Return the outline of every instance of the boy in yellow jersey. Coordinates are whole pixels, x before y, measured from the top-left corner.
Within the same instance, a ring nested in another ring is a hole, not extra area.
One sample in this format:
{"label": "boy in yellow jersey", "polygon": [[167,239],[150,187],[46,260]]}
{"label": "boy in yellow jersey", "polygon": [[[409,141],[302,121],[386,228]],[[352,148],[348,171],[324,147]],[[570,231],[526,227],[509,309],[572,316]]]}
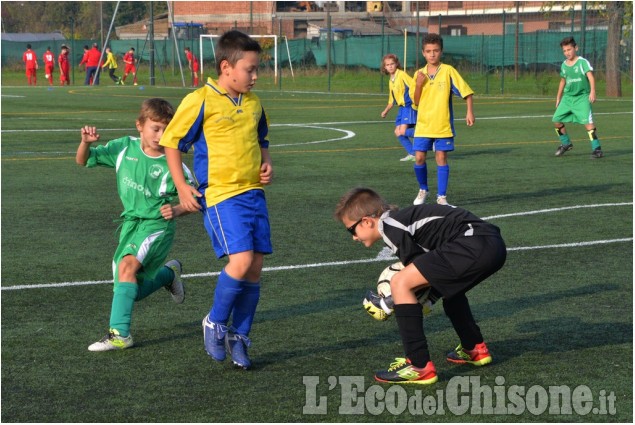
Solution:
{"label": "boy in yellow jersey", "polygon": [[[260,295],[260,279],[265,255],[272,253],[268,214],[263,186],[271,183],[273,171],[268,148],[268,122],[259,99],[251,90],[256,82],[259,63],[260,45],[250,37],[238,31],[229,31],[219,38],[216,50],[217,82],[209,78],[206,84],[184,98],[161,140],[179,195],[181,205],[189,211],[201,210],[205,227],[211,239],[217,258],[228,257],[229,261],[218,277],[212,308],[203,320],[204,344],[207,352],[215,361],[224,361],[228,351],[234,364],[244,369],[251,368],[251,361],[246,351],[250,343],[249,335]],[[182,152],[186,152],[194,148],[193,170],[199,184],[198,191],[187,185],[180,167]]]}
{"label": "boy in yellow jersey", "polygon": [[390,76],[389,89],[389,97],[387,107],[381,112],[381,117],[385,118],[390,110],[396,105],[399,107],[395,121],[395,135],[408,154],[403,158],[399,161],[415,161],[413,146],[411,139],[414,135],[414,127],[416,123],[417,113],[413,106],[410,91],[414,89],[414,81],[407,73],[403,71],[398,58],[395,54],[387,54],[382,58],[381,72]]}
{"label": "boy in yellow jersey", "polygon": [[467,108],[466,121],[468,126],[472,126],[475,120],[473,110],[472,90],[456,70],[451,66],[440,62],[443,50],[443,39],[437,34],[429,34],[424,37],[422,53],[427,62],[426,66],[416,72],[415,77],[416,85],[413,98],[413,103],[418,106],[418,112],[414,138],[415,162],[414,170],[419,184],[419,193],[412,204],[419,205],[424,203],[428,192],[426,160],[427,151],[434,150],[437,167],[437,204],[448,205],[446,195],[449,177],[449,166],[447,162],[447,153],[454,150],[454,118],[452,100],[452,94],[466,99]]}
{"label": "boy in yellow jersey", "polygon": [[116,77],[115,72],[118,66],[115,56],[112,52],[110,47],[107,47],[105,51],[106,51],[106,60],[102,66],[102,69],[108,66],[109,68],[109,77],[118,85],[122,83],[121,77]]}

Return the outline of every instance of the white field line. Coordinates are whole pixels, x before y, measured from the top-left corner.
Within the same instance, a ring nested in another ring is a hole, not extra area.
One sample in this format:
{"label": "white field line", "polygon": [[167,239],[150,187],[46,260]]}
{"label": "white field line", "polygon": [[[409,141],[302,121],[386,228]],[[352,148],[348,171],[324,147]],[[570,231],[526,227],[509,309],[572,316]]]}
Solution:
{"label": "white field line", "polygon": [[[345,265],[369,263],[392,260],[396,257],[387,256],[382,250],[377,257],[366,259],[304,264],[283,266],[269,267],[263,268],[263,272],[269,272],[326,267],[333,267]],[[522,251],[546,249],[573,248],[613,243],[633,242],[633,237],[628,238],[624,238],[567,243],[559,244],[507,248],[508,251]],[[111,279],[107,280],[87,281],[33,284],[0,287],[2,291],[12,290],[33,289],[53,288],[94,285],[101,284],[112,283]],[[483,218],[488,220],[499,218],[556,212],[574,209],[622,206],[633,205],[632,201],[629,203],[620,203],[572,206],[506,214],[486,217]],[[218,276],[221,272],[206,272],[202,273],[183,274],[182,278],[192,278]]]}

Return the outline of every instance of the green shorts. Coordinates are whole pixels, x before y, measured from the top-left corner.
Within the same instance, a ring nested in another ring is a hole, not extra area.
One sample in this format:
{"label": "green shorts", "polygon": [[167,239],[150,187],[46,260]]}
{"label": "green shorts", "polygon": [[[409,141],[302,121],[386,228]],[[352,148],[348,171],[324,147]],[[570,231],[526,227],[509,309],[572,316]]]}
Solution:
{"label": "green shorts", "polygon": [[593,124],[592,110],[588,95],[582,95],[578,96],[563,96],[552,118],[552,122],[559,122],[564,123],[569,122],[586,125],[587,124]]}
{"label": "green shorts", "polygon": [[163,265],[171,249],[175,233],[175,221],[162,219],[150,220],[136,219],[138,220],[125,220],[121,227],[118,246],[113,258],[113,275],[115,282],[118,282],[118,264],[123,257],[127,255],[132,255],[142,264],[142,268],[138,274],[140,280],[144,278],[153,279]]}

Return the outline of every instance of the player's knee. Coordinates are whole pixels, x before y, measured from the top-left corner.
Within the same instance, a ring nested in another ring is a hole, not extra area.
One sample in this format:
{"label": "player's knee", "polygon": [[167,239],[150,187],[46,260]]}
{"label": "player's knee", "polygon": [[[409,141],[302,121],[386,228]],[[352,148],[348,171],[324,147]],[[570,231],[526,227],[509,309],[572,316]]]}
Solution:
{"label": "player's knee", "polygon": [[555,126],[555,130],[559,137],[560,136],[566,134],[565,125],[561,123],[556,123]]}
{"label": "player's knee", "polygon": [[120,260],[118,266],[118,270],[117,270],[120,283],[121,282],[136,282],[136,275],[139,269],[140,264],[133,255],[127,255]]}

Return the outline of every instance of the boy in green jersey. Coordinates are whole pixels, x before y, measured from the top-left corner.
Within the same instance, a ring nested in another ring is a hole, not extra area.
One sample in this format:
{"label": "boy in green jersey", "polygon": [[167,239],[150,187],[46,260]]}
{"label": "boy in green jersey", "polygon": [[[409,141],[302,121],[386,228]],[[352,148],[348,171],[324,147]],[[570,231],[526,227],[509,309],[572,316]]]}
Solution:
{"label": "boy in green jersey", "polygon": [[[81,141],[76,154],[76,163],[88,167],[102,166],[115,169],[119,196],[124,208],[118,246],[112,262],[114,285],[109,331],[106,336],[88,347],[89,351],[107,351],[127,348],[133,345],[130,327],[134,302],[141,300],[162,287],[167,289],[176,303],[183,303],[185,293],[181,277],[181,263],[177,260],[164,262],[171,248],[175,231],[174,218],[187,213],[180,205],[171,206],[170,201],[178,195],[169,170],[163,148],[159,143],[163,132],[174,115],[174,109],[166,100],[154,98],[144,101],[135,125],[141,137],[125,136],[96,147],[90,146],[101,138],[95,127],[86,126],[81,129]],[[183,165],[184,173],[190,184],[193,180],[190,171]]]}
{"label": "boy in green jersey", "polygon": [[562,63],[560,73],[561,78],[556,99],[556,109],[552,120],[561,143],[554,156],[561,156],[573,147],[565,128],[565,121],[585,125],[591,144],[592,150],[591,158],[594,159],[603,157],[600,141],[597,137],[595,124],[593,120],[591,104],[596,101],[595,82],[593,74],[593,68],[588,60],[577,55],[578,48],[573,37],[565,37],[560,44],[566,60]]}

